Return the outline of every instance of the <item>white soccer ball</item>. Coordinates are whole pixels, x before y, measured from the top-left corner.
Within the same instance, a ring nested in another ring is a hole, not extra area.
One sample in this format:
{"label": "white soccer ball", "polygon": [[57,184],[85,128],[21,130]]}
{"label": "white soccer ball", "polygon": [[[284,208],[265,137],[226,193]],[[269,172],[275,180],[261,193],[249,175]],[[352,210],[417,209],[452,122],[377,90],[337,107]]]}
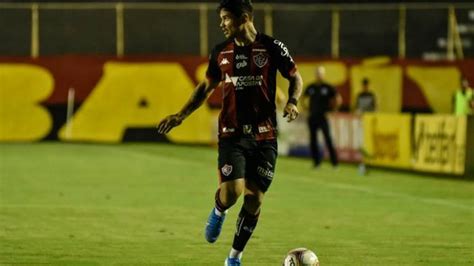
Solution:
{"label": "white soccer ball", "polygon": [[288,252],[288,253],[284,260],[283,265],[284,266],[320,266],[319,261],[317,255],[312,251],[306,248],[297,248]]}

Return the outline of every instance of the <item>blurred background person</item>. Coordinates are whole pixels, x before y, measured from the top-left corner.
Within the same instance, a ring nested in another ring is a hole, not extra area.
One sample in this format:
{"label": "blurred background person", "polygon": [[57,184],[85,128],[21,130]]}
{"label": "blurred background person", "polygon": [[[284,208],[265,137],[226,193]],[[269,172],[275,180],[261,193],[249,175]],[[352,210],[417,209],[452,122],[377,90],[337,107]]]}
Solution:
{"label": "blurred background person", "polygon": [[325,79],[326,70],[322,65],[316,68],[315,74],[316,80],[306,88],[303,96],[304,100],[303,107],[309,112],[308,121],[308,125],[310,133],[310,146],[314,167],[319,167],[323,158],[323,154],[320,150],[318,138],[318,130],[321,129],[322,131],[326,147],[329,152],[331,162],[334,167],[337,167],[338,163],[338,157],[331,138],[330,127],[327,117],[327,113],[338,109],[342,102],[342,98],[335,88],[326,82]]}
{"label": "blurred background person", "polygon": [[[362,90],[357,96],[355,110],[356,115],[361,115],[366,112],[376,112],[376,97],[374,93],[370,89],[370,83],[369,79],[365,77],[362,81]],[[363,159],[359,165],[359,173],[364,176],[367,172],[367,168]],[[364,137],[362,127],[360,127],[360,131],[358,135],[360,136],[360,142],[363,147],[363,141]],[[367,152],[362,151],[363,156]]]}
{"label": "blurred background person", "polygon": [[473,90],[469,87],[469,83],[466,77],[462,76],[461,79],[461,87],[455,93],[453,99],[454,114],[457,115],[470,115],[474,114],[474,95]]}
{"label": "blurred background person", "polygon": [[364,78],[362,81],[362,90],[358,95],[356,101],[356,105],[355,110],[357,114],[361,114],[365,112],[372,112],[376,111],[376,98],[375,94],[371,91],[370,90],[370,83],[368,78]]}

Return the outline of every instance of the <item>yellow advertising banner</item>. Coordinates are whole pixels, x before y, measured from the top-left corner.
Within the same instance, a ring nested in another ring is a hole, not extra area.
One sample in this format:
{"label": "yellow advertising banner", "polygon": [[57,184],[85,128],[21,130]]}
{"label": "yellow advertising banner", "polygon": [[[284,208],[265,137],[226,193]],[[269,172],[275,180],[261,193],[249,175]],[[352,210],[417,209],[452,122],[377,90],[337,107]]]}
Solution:
{"label": "yellow advertising banner", "polygon": [[414,163],[413,167],[417,170],[441,173],[458,174],[464,174],[466,146],[466,140],[467,120],[465,116],[441,115],[433,115],[416,115],[415,120],[414,147]]}
{"label": "yellow advertising banner", "polygon": [[364,160],[367,164],[386,167],[410,169],[411,167],[411,138],[411,115],[407,114],[393,114],[376,113],[372,114],[364,114],[363,118],[364,140],[363,146]]}

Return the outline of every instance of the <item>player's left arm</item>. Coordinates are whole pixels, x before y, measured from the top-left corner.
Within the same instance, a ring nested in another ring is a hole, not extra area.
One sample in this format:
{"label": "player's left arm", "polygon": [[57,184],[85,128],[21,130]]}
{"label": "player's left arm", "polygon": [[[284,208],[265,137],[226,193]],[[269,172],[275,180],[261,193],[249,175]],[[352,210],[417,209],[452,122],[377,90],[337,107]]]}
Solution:
{"label": "player's left arm", "polygon": [[299,71],[296,70],[288,77],[289,83],[288,93],[289,97],[288,101],[284,109],[284,112],[283,117],[287,117],[287,121],[290,122],[296,119],[299,114],[299,109],[298,111],[297,105],[298,101],[301,96],[303,89],[303,81]]}
{"label": "player's left arm", "polygon": [[289,81],[288,96],[288,100],[286,105],[284,109],[283,117],[287,117],[287,121],[290,122],[296,119],[299,113],[297,106],[298,101],[302,93],[303,89],[303,81],[301,76],[294,61],[290,54],[288,49],[285,44],[278,40],[274,39],[269,47],[275,60],[278,69],[284,78],[285,78]]}

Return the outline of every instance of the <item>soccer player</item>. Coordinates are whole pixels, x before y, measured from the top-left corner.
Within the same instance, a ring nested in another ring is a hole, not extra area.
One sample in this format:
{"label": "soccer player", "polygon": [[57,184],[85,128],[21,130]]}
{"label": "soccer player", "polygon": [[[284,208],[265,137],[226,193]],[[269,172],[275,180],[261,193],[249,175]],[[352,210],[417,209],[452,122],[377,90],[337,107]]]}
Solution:
{"label": "soccer player", "polygon": [[220,175],[220,183],[215,195],[215,207],[211,210],[205,230],[206,240],[211,243],[215,242],[219,235],[228,210],[243,193],[244,199],[237,222],[236,230],[231,250],[225,261],[225,265],[241,265],[242,253],[258,222],[263,198],[273,179],[277,154],[276,129],[276,111],[275,102],[277,69],[289,82],[289,99],[284,109],[284,115],[290,123],[299,115],[297,103],[302,91],[303,81],[286,46],[280,41],[257,31],[253,23],[253,8],[250,0],[222,0],[218,8],[221,21],[220,26],[227,40],[215,46],[211,53],[205,80],[198,84],[189,100],[179,112],[163,119],[158,126],[158,132],[162,134],[168,133],[172,128],[181,124],[183,120],[201,105],[219,84],[223,91],[223,102],[219,120],[218,167]]}

